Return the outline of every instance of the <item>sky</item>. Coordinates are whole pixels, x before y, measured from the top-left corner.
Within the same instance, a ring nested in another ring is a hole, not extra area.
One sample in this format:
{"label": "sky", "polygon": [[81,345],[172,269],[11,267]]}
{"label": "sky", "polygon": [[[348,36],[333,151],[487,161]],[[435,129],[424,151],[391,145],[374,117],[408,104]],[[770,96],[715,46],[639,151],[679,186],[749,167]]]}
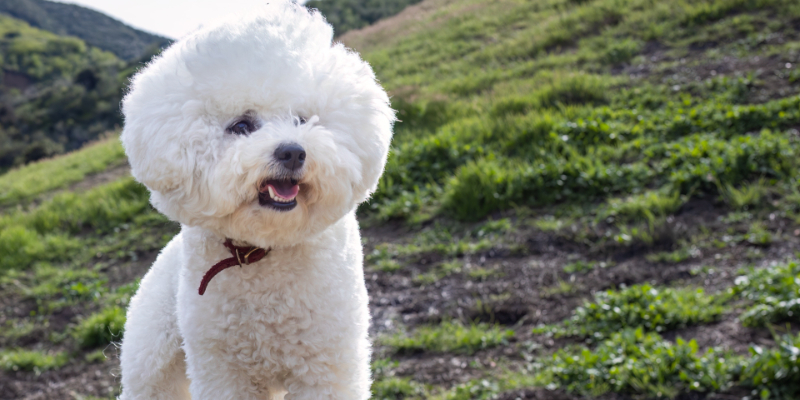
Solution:
{"label": "sky", "polygon": [[203,25],[207,24],[231,14],[237,14],[244,10],[254,9],[269,2],[269,0],[54,0],[63,3],[76,4],[99,11],[123,22],[132,27],[173,39],[177,39]]}

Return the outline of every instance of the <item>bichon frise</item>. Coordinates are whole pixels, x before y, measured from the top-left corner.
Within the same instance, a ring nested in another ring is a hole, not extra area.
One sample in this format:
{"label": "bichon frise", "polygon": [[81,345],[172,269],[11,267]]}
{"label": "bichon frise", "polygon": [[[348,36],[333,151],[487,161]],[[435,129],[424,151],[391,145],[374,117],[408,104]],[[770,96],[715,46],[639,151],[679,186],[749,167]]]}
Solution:
{"label": "bichon frise", "polygon": [[332,29],[321,15],[294,4],[272,5],[262,14],[200,30],[174,44],[135,77],[122,105],[126,123],[121,137],[135,178],[150,189],[152,205],[165,215],[182,224],[181,231],[161,252],[130,302],[121,350],[122,400],[165,399],[220,400],[235,399],[367,399],[370,395],[368,298],[362,271],[362,248],[354,209],[374,191],[386,161],[395,116],[369,65],[341,44],[332,44]]}

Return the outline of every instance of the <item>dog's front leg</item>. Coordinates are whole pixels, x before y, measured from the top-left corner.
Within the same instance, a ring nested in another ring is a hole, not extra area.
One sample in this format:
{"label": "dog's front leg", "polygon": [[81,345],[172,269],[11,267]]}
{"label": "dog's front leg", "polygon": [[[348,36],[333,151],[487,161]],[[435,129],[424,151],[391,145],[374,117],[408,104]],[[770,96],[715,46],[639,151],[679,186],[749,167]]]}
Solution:
{"label": "dog's front leg", "polygon": [[219,359],[216,355],[206,354],[199,355],[191,351],[191,346],[185,346],[187,353],[187,369],[190,380],[189,390],[192,400],[273,400],[273,396],[268,393],[266,389],[260,390],[241,367],[230,365],[227,360]]}

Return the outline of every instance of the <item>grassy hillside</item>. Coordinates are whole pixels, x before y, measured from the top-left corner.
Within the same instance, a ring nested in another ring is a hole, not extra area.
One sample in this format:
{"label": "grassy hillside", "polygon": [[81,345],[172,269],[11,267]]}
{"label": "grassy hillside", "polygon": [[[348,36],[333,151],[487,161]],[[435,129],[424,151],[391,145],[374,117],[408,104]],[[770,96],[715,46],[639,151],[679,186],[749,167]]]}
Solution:
{"label": "grassy hillside", "polygon": [[113,53],[118,57],[127,61],[132,61],[147,56],[152,53],[154,48],[163,47],[169,43],[168,39],[132,28],[104,14],[73,4],[69,4],[40,0],[4,0],[0,5],[0,12],[26,22],[34,27],[60,35],[76,37],[84,41],[89,45]]}
{"label": "grassy hillside", "polygon": [[[387,170],[372,201],[360,208],[375,345],[373,394],[376,399],[658,399],[794,399],[800,396],[800,272],[795,255],[800,248],[800,192],[797,157],[800,147],[800,5],[788,0],[653,1],[649,0],[524,1],[426,0],[393,17],[340,38],[370,61],[391,95],[400,117]],[[121,336],[125,305],[158,250],[179,229],[150,208],[145,190],[124,174],[118,142],[113,139],[69,155],[15,169],[0,178],[0,398],[110,397],[118,391],[116,342]]]}
{"label": "grassy hillside", "polygon": [[129,63],[125,62],[110,53],[88,45],[78,38],[58,35],[32,27],[23,21],[0,14],[0,171],[32,161],[74,150],[121,124],[119,105],[123,89],[132,73],[151,56]]}
{"label": "grassy hillside", "polygon": [[395,15],[410,5],[418,3],[421,0],[311,0],[304,3],[307,7],[319,10],[326,18],[329,23],[334,27],[335,35],[339,36],[348,31],[365,27],[374,23],[379,20]]}

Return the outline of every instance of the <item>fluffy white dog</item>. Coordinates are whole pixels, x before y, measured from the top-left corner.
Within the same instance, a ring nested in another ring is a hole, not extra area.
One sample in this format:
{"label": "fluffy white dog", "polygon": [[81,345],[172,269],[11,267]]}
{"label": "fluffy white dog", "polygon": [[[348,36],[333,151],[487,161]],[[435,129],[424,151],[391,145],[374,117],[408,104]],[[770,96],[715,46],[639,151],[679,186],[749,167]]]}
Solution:
{"label": "fluffy white dog", "polygon": [[151,203],[168,217],[182,224],[181,232],[162,251],[130,303],[121,353],[123,400],[176,399],[208,400],[285,398],[290,399],[367,399],[370,395],[368,298],[363,278],[362,249],[354,209],[373,192],[385,164],[395,116],[369,65],[341,44],[332,44],[332,29],[320,15],[297,5],[284,3],[268,7],[263,14],[201,30],[175,43],[135,77],[123,104],[125,123],[122,138],[135,178],[151,189]]}

